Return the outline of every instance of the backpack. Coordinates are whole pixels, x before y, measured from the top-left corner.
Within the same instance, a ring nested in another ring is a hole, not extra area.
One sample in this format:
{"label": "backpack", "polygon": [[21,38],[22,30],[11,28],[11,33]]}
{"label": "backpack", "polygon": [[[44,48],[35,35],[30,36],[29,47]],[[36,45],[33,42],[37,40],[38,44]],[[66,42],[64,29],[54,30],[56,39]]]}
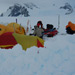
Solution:
{"label": "backpack", "polygon": [[51,24],[47,24],[47,29],[53,29],[53,25]]}

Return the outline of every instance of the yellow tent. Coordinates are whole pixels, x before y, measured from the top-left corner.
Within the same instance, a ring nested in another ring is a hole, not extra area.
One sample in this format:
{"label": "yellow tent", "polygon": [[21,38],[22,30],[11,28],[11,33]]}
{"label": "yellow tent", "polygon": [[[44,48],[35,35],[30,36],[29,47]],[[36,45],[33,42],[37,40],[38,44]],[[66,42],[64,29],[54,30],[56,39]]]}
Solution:
{"label": "yellow tent", "polygon": [[6,26],[5,26],[1,24],[0,25],[0,34],[1,36],[4,32],[5,33]]}
{"label": "yellow tent", "polygon": [[13,33],[13,35],[15,38],[17,42],[18,43],[22,46],[23,50],[27,50],[25,49],[32,47],[33,46],[40,47],[44,47],[44,40],[36,36],[32,36],[22,35],[15,33]]}
{"label": "yellow tent", "polygon": [[16,33],[25,34],[26,34],[25,31],[24,27],[19,25],[19,24],[12,22],[14,23],[10,23],[6,26],[14,29]]}
{"label": "yellow tent", "polygon": [[4,33],[9,32],[13,32],[21,34],[26,34],[25,31],[25,29],[23,27],[16,23],[11,23],[6,26],[1,24],[0,25],[0,35],[2,35]]}

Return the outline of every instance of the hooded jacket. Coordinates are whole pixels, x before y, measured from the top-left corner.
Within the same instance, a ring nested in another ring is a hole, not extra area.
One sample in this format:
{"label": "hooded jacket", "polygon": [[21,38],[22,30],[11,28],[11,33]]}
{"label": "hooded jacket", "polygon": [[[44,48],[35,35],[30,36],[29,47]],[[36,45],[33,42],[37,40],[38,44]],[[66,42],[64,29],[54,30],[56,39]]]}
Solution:
{"label": "hooded jacket", "polygon": [[38,26],[34,26],[34,33],[33,34],[39,37],[43,36],[42,35],[42,31],[43,32],[45,31],[41,28],[38,28]]}

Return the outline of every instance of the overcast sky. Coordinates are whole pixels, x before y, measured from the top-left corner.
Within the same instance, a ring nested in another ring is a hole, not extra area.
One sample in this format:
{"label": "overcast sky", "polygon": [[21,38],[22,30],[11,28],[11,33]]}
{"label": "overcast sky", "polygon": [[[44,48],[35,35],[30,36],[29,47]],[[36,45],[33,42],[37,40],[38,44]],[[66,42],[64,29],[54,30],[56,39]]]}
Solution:
{"label": "overcast sky", "polygon": [[10,6],[11,6],[15,3],[25,3],[30,2],[34,3],[38,6],[42,8],[47,8],[52,4],[61,4],[63,1],[63,3],[68,2],[72,5],[75,5],[75,0],[0,0],[0,13],[5,12],[9,7]]}

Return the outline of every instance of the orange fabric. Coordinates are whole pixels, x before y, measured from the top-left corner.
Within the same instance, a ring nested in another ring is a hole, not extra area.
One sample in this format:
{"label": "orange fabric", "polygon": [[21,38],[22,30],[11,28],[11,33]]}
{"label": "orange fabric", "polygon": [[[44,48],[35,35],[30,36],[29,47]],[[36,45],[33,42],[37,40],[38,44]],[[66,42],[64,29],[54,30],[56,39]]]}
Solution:
{"label": "orange fabric", "polygon": [[67,26],[66,27],[66,28],[70,27],[74,32],[75,30],[75,24],[74,24],[70,21],[69,21]]}

